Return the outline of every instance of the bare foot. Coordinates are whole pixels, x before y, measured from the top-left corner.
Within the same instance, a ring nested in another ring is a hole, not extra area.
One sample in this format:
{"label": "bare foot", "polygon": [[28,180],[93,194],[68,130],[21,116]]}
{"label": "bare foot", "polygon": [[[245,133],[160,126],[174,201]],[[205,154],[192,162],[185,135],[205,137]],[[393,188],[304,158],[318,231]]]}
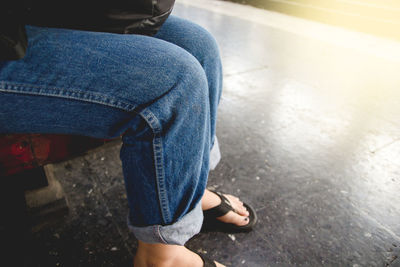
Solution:
{"label": "bare foot", "polygon": [[[236,211],[236,212],[231,211],[223,216],[216,218],[222,222],[231,223],[239,226],[243,226],[249,223],[249,213],[245,207],[244,207],[242,202],[236,197],[228,194],[223,195],[228,199],[232,206]],[[213,208],[221,203],[221,199],[214,193],[206,189],[202,199],[202,209],[207,210]]]}
{"label": "bare foot", "polygon": [[[205,266],[200,256],[193,252],[183,246],[174,245],[156,244],[150,244],[138,241],[138,247],[137,252],[134,259],[134,267],[200,267]],[[218,267],[226,267],[219,263],[215,262]]]}

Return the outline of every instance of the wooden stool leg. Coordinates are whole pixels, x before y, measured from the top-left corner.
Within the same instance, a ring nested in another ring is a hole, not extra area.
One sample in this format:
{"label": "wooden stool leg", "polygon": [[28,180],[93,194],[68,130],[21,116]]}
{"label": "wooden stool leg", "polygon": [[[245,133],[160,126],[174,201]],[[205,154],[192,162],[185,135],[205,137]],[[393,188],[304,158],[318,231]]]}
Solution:
{"label": "wooden stool leg", "polygon": [[25,196],[27,208],[31,218],[32,224],[32,231],[35,232],[58,221],[63,218],[64,215],[68,213],[68,204],[66,199],[61,185],[54,176],[52,164],[44,165],[44,174],[47,181],[47,186],[36,189],[30,190],[25,191]]}

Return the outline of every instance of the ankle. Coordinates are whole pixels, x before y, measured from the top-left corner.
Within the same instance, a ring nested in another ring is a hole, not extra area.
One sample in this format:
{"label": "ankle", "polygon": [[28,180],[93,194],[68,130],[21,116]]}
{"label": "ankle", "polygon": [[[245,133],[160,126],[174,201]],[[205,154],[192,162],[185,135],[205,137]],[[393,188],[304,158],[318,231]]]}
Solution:
{"label": "ankle", "polygon": [[203,265],[202,261],[200,257],[183,246],[174,245],[156,244],[150,244],[139,241],[138,246],[137,252],[134,259],[134,267],[167,267],[190,266],[201,266]]}
{"label": "ankle", "polygon": [[170,261],[172,261],[176,253],[175,252],[176,248],[167,245],[159,244],[150,244],[139,241],[137,251],[134,260],[134,267],[144,267],[151,266],[162,267],[166,267],[170,265]]}
{"label": "ankle", "polygon": [[202,206],[202,210],[207,210],[212,208],[220,204],[221,203],[221,199],[214,193],[206,189],[202,198],[201,202]]}

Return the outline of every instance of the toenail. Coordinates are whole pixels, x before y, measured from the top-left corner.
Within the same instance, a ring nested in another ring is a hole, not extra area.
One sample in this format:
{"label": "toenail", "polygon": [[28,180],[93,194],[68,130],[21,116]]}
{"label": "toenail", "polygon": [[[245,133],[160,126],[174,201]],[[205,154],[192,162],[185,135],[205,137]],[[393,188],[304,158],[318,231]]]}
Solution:
{"label": "toenail", "polygon": [[248,221],[250,219],[246,217],[245,219],[244,217],[244,221]]}

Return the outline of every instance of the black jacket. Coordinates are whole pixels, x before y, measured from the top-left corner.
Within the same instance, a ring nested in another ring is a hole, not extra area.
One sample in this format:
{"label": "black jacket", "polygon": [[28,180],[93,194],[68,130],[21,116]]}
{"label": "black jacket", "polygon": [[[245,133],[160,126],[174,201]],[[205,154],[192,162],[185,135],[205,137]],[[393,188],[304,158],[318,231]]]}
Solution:
{"label": "black jacket", "polygon": [[174,4],[174,0],[110,0],[106,1],[96,0],[65,0],[61,1],[53,0],[1,0],[0,9],[0,60],[10,60],[22,58],[24,56],[27,45],[27,40],[24,27],[26,24],[47,27],[53,27],[127,34],[133,33],[153,36],[158,30],[170,14]]}

